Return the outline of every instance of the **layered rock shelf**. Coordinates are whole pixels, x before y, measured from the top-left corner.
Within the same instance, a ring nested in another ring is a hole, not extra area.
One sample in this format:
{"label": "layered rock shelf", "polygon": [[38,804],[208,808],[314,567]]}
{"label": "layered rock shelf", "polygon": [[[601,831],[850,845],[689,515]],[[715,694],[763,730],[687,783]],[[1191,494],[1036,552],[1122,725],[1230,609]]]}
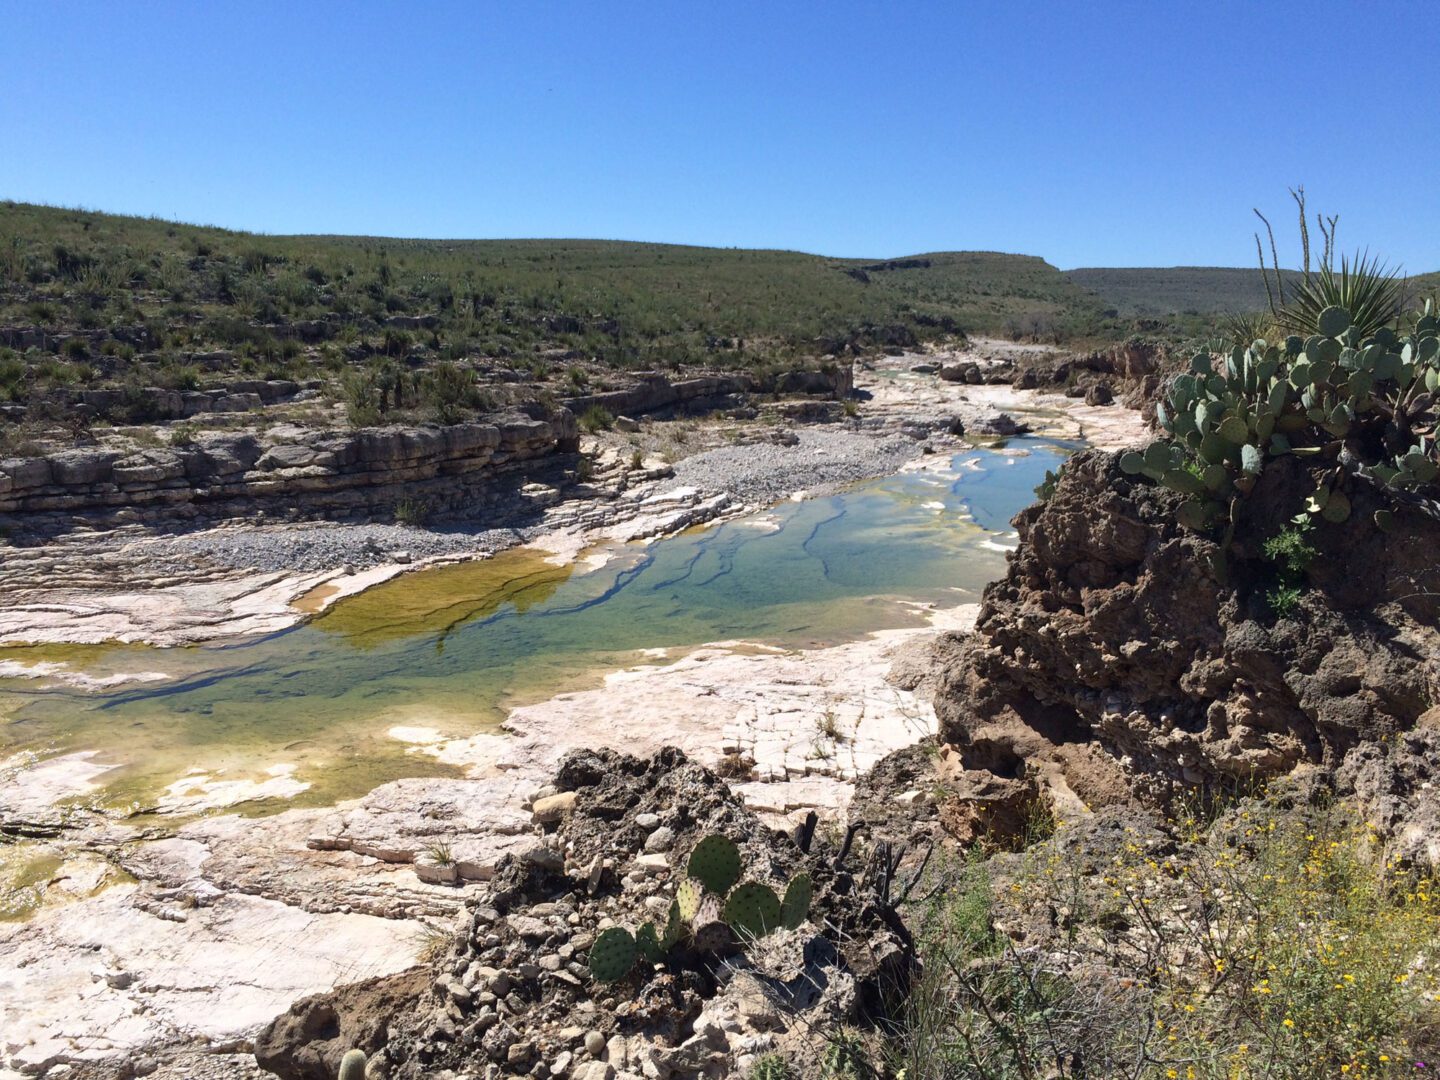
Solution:
{"label": "layered rock shelf", "polygon": [[[794,371],[764,382],[745,375],[717,375],[673,382],[661,375],[645,375],[626,389],[575,398],[539,419],[518,411],[447,426],[398,426],[344,432],[283,423],[253,431],[207,432],[159,448],[117,438],[95,446],[0,460],[0,533],[18,538],[52,535],[77,526],[107,528],[129,524],[163,527],[232,519],[327,520],[389,520],[406,504],[430,519],[482,520],[492,512],[526,506],[526,484],[536,479],[541,508],[579,449],[576,414],[597,406],[618,414],[641,415],[668,409],[710,410],[754,391],[845,397],[853,386],[850,366],[839,365],[823,371]],[[239,384],[214,394],[151,390],[158,413],[177,418],[208,412],[246,412],[294,397],[300,388],[294,383]],[[106,401],[71,403],[101,411]]]}
{"label": "layered rock shelf", "polygon": [[768,379],[758,379],[744,374],[707,376],[674,382],[659,374],[645,374],[632,386],[619,390],[570,398],[565,403],[577,415],[592,407],[600,407],[618,415],[640,415],[677,407],[699,409],[723,406],[727,398],[752,392],[816,395],[841,399],[848,397],[853,389],[853,367],[849,363],[830,365],[823,369],[786,371]]}
{"label": "layered rock shelf", "polygon": [[157,448],[81,448],[43,456],[0,461],[0,527],[42,533],[71,525],[166,524],[206,518],[361,518],[383,511],[387,516],[406,500],[423,505],[428,514],[474,513],[520,488],[526,470],[578,450],[574,415],[563,409],[545,420],[513,414],[485,422],[436,427],[391,427],[350,432],[318,431],[283,424],[263,433],[205,434],[188,445]]}

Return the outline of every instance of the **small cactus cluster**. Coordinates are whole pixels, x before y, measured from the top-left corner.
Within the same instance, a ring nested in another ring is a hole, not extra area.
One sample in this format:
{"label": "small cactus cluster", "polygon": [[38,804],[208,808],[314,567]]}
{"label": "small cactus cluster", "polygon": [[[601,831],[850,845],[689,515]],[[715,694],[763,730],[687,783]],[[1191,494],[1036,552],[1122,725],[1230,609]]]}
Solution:
{"label": "small cactus cluster", "polygon": [[813,891],[810,875],[801,872],[789,882],[782,899],[767,885],[750,881],[738,883],[742,873],[740,851],[733,841],[719,834],[703,838],[692,852],[687,865],[687,877],[678,884],[663,929],[648,921],[633,934],[620,926],[606,929],[596,939],[590,951],[590,972],[601,983],[624,979],[639,958],[650,964],[661,963],[668,953],[688,936],[698,951],[717,953],[728,950],[738,938],[741,943],[759,938],[781,927],[796,929],[808,917]]}
{"label": "small cactus cluster", "polygon": [[874,1072],[866,1063],[863,1045],[853,1033],[842,1032],[832,1038],[827,1048],[822,1065],[821,1076],[824,1080],[858,1080]]}
{"label": "small cactus cluster", "polygon": [[1033,491],[1041,503],[1048,501],[1055,492],[1064,469],[1064,463],[1056,470],[1047,469],[1044,479]]}
{"label": "small cactus cluster", "polygon": [[351,1049],[345,1053],[341,1061],[338,1074],[338,1080],[364,1080],[367,1061],[367,1055],[359,1049]]}
{"label": "small cactus cluster", "polygon": [[775,1053],[768,1053],[757,1059],[746,1075],[746,1080],[794,1080],[795,1074],[783,1057]]}
{"label": "small cactus cluster", "polygon": [[[1440,473],[1434,440],[1414,430],[1440,389],[1440,319],[1429,301],[1407,338],[1384,328],[1362,342],[1345,308],[1327,307],[1317,319],[1318,332],[1305,339],[1291,335],[1279,347],[1258,339],[1248,348],[1234,347],[1218,371],[1209,353],[1195,355],[1188,373],[1176,377],[1157,409],[1157,422],[1170,437],[1121,456],[1121,468],[1130,475],[1144,475],[1189,497],[1177,515],[1181,524],[1196,531],[1214,526],[1229,504],[1234,525],[1234,499],[1250,494],[1268,459],[1289,454],[1335,459],[1348,448],[1362,473],[1389,487],[1412,489],[1431,483]],[[1350,500],[1340,489],[1342,474],[1324,481],[1309,504],[1309,511],[1337,524],[1349,518]]]}

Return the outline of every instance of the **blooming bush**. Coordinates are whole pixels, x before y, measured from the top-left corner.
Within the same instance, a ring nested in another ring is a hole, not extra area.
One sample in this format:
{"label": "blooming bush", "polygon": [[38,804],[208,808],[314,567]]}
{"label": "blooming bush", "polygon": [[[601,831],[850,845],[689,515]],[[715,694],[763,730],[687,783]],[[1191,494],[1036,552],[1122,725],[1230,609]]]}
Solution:
{"label": "blooming bush", "polygon": [[1425,1075],[1440,1064],[1440,904],[1433,882],[1387,856],[1376,833],[1347,805],[1293,805],[1279,798],[1257,798],[1212,817],[1185,813],[1158,833],[1141,827],[1112,830],[1096,843],[1075,823],[1019,856],[1002,855],[968,865],[934,901],[921,924],[925,977],[911,1001],[907,1038],[899,1041],[892,1069],[910,1080],[980,1078],[1132,1077],[1196,1080]]}

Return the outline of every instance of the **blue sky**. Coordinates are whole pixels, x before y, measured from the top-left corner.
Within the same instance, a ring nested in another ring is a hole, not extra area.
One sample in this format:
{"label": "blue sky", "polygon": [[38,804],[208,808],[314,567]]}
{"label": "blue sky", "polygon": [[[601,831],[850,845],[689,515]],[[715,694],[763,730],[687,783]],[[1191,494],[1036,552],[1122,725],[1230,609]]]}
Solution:
{"label": "blue sky", "polygon": [[1058,265],[1249,264],[1256,204],[1294,231],[1287,186],[1305,183],[1313,208],[1342,213],[1341,246],[1365,245],[1416,272],[1440,268],[1440,161],[1432,88],[1440,24],[1434,3],[1024,3],[784,3],[499,3],[146,2],[93,4],[0,0],[0,196],[276,232],[336,232],[439,237],[583,236],[801,250],[877,258],[931,250],[986,249],[1040,254]]}

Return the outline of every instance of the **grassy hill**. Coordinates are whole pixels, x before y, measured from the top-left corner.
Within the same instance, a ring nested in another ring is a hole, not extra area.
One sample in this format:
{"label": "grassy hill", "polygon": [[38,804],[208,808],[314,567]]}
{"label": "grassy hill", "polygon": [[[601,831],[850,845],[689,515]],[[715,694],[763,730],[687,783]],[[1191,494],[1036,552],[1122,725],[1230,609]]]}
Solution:
{"label": "grassy hill", "polygon": [[1172,267],[1168,268],[1081,268],[1064,272],[1066,277],[1099,297],[1106,308],[1114,310],[1122,317],[1162,318],[1173,315],[1205,315],[1259,311],[1267,306],[1265,286],[1258,268]]}
{"label": "grassy hill", "polygon": [[[1264,283],[1259,268],[1173,267],[1169,268],[1082,268],[1063,272],[1069,280],[1093,293],[1107,310],[1114,311],[1119,318],[1165,319],[1263,311],[1269,305]],[[1410,293],[1416,296],[1431,295],[1440,289],[1440,272],[1410,278]],[[1287,283],[1299,274],[1294,271],[1285,271],[1283,275]]]}
{"label": "grassy hill", "polygon": [[541,380],[576,363],[600,370],[802,364],[839,351],[853,353],[976,332],[1066,338],[1093,333],[1100,322],[1097,298],[1039,258],[993,253],[938,253],[887,261],[837,259],[786,251],[722,249],[590,240],[443,241],[330,236],[270,236],[91,212],[0,201],[0,391],[0,399],[22,400],[49,386],[135,381],[157,386],[194,382],[196,357],[205,357],[208,369],[274,377],[327,377],[380,356],[417,368],[446,360],[478,369],[520,369]]}

